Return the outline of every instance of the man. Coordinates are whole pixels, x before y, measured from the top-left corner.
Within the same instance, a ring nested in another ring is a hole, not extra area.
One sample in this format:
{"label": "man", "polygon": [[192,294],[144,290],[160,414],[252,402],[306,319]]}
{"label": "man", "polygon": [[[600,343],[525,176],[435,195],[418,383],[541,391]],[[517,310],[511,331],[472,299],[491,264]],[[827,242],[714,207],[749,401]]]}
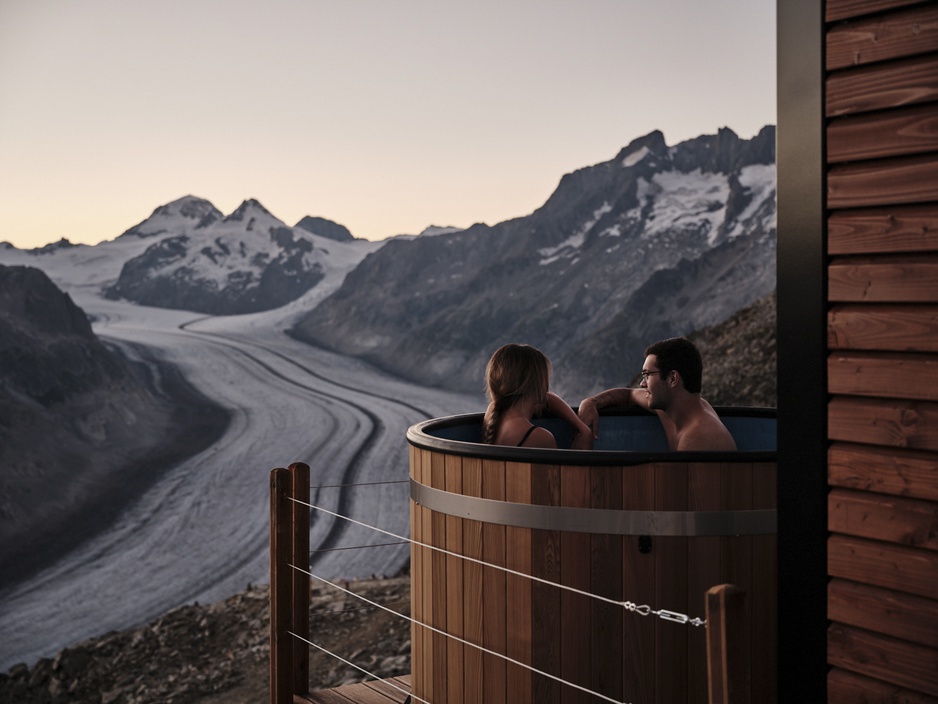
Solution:
{"label": "man", "polygon": [[670,450],[691,451],[736,451],[735,441],[710,404],[700,396],[702,373],[702,359],[695,345],[685,338],[671,338],[655,343],[647,348],[641,376],[640,388],[613,388],[582,400],[578,410],[581,420],[591,428],[594,439],[598,438],[598,409],[603,407],[636,405],[656,412],[662,422]]}

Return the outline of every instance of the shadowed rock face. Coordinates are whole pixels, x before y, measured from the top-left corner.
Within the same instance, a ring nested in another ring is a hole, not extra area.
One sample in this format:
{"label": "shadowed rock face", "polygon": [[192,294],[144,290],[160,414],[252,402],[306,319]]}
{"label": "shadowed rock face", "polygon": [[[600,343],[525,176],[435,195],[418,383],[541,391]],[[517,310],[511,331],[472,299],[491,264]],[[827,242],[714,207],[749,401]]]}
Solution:
{"label": "shadowed rock face", "polygon": [[[622,370],[639,367],[644,348],[655,339],[684,334],[719,323],[775,290],[775,218],[774,127],[766,127],[752,140],[743,140],[727,129],[668,148],[660,131],[633,141],[612,160],[565,175],[549,200],[533,214],[491,226],[477,225],[460,232],[389,243],[362,261],[337,292],[298,322],[290,333],[299,339],[359,357],[415,382],[477,392],[488,357],[501,344],[511,341],[535,344],[553,359],[557,383],[576,397],[622,382]],[[601,343],[617,345],[600,356]],[[615,359],[614,368],[602,360]]]}
{"label": "shadowed rock face", "polygon": [[[218,432],[213,427],[224,427],[225,419],[171,370],[135,365],[97,339],[85,314],[37,268],[0,266],[0,468],[0,535],[0,586],[11,583],[67,550],[84,537],[107,524],[126,501],[136,495],[174,460]],[[155,383],[179,396],[174,400],[154,391]]]}

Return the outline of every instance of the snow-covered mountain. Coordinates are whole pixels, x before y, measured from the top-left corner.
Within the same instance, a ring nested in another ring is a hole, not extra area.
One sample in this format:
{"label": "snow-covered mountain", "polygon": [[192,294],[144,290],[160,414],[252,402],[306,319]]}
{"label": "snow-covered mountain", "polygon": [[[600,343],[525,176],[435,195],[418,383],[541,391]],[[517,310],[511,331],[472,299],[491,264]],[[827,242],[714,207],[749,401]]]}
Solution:
{"label": "snow-covered mountain", "polygon": [[227,217],[209,201],[189,195],[156,208],[151,215],[116,238],[93,246],[70,244],[66,239],[36,250],[19,250],[6,243],[0,244],[0,262],[31,266],[46,270],[59,286],[94,289],[114,300],[122,299],[144,305],[222,315],[257,312],[280,307],[317,288],[317,300],[328,295],[360,260],[384,244],[354,238],[345,227],[324,218],[306,216],[291,228],[253,199],[246,200]]}
{"label": "snow-covered mountain", "polygon": [[146,305],[224,315],[255,312],[277,308],[297,298],[321,282],[336,265],[344,270],[374,248],[370,243],[355,239],[342,226],[324,219],[307,217],[291,229],[254,199],[246,200],[226,218],[207,201],[186,197],[159,208],[146,220],[125,233],[122,237],[160,237],[141,254],[125,262],[118,279],[106,292],[109,298],[122,298]]}
{"label": "snow-covered mountain", "polygon": [[564,176],[547,202],[533,214],[490,226],[479,224],[462,231],[390,242],[349,274],[341,289],[297,323],[292,335],[361,358],[414,381],[466,390],[478,390],[488,355],[503,342],[516,341],[537,345],[553,359],[559,391],[581,394],[626,381],[639,366],[645,346],[656,339],[691,332],[723,321],[775,289],[775,127],[769,126],[749,141],[726,129],[669,147],[658,130],[633,141],[611,160]]}

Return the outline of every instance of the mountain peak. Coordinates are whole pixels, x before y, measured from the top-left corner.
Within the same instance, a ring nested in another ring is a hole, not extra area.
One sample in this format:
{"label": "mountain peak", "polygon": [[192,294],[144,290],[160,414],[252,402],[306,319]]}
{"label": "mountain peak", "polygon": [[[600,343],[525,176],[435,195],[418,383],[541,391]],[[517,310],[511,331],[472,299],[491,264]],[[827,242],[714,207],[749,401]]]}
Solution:
{"label": "mountain peak", "polygon": [[270,217],[274,217],[260,202],[252,198],[243,201],[236,210],[224,218],[224,222],[240,221],[245,219],[246,216],[255,216],[259,214],[265,215]]}
{"label": "mountain peak", "polygon": [[649,154],[660,156],[666,155],[668,150],[663,133],[659,130],[655,130],[644,136],[636,139],[620,150],[613,162],[618,162],[624,167],[634,166],[643,160]]}
{"label": "mountain peak", "polygon": [[344,226],[335,222],[322,217],[308,216],[304,216],[301,220],[296,223],[295,227],[302,229],[322,237],[342,242],[353,241],[355,238],[349,230]]}
{"label": "mountain peak", "polygon": [[210,201],[190,195],[187,195],[164,205],[158,206],[148,218],[127,230],[121,236],[151,237],[162,234],[168,231],[186,231],[204,226],[221,218],[222,214]]}

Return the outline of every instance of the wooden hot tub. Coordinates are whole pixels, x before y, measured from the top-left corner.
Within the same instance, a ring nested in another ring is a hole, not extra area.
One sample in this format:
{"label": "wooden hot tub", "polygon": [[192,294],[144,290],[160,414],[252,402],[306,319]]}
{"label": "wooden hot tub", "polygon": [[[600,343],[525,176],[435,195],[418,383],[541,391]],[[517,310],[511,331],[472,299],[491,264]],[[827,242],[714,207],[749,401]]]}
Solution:
{"label": "wooden hot tub", "polygon": [[[409,428],[411,487],[411,535],[415,541],[447,550],[450,554],[414,545],[411,552],[412,617],[434,628],[412,627],[412,685],[414,695],[433,703],[508,704],[603,701],[560,680],[623,702],[706,702],[705,628],[679,621],[705,617],[704,593],[716,584],[731,583],[747,591],[751,630],[745,652],[751,653],[753,701],[769,702],[775,699],[776,572],[775,509],[776,466],[774,409],[717,409],[740,448],[736,453],[669,453],[657,417],[636,409],[602,414],[599,440],[592,452],[481,445],[481,413],[430,420]],[[593,598],[587,594],[678,614],[669,620]],[[570,444],[569,429],[555,418],[538,421],[552,430],[561,448]],[[527,578],[523,574],[573,587],[583,594]],[[445,633],[484,647],[491,654],[450,638]],[[506,566],[511,573],[481,564]],[[535,673],[524,665],[558,678]],[[505,654],[513,663],[491,653]]]}

